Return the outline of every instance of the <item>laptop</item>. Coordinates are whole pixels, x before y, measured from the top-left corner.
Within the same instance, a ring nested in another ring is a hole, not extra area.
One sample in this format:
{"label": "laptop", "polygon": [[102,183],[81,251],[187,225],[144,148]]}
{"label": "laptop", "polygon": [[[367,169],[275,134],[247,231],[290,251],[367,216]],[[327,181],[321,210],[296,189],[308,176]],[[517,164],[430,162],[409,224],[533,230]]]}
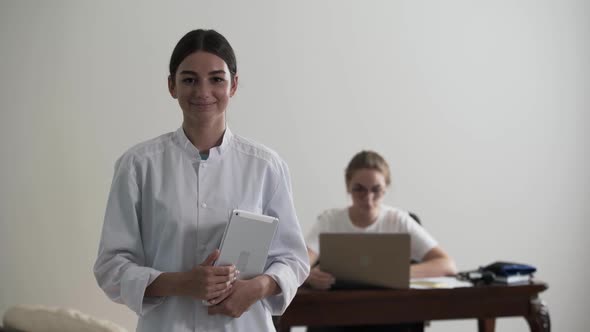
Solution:
{"label": "laptop", "polygon": [[337,279],[332,288],[339,289],[362,288],[388,288],[405,289],[409,288],[410,275],[410,236],[406,233],[389,234],[377,233],[320,233],[321,269],[333,275]]}

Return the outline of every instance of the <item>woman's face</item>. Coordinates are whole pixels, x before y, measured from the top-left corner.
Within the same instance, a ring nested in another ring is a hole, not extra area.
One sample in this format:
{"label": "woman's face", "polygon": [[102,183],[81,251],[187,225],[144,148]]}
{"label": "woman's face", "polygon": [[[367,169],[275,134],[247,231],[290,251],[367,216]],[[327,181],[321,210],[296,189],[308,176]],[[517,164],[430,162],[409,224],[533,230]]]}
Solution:
{"label": "woman's face", "polygon": [[229,102],[229,98],[233,96],[237,88],[237,75],[232,82],[230,72],[227,65],[224,60],[214,54],[202,51],[198,51],[186,57],[180,64],[174,77],[169,77],[169,89],[173,98],[177,99],[186,119],[190,119],[199,122],[217,119],[225,120],[225,112]]}
{"label": "woman's face", "polygon": [[349,194],[351,194],[353,204],[353,208],[365,210],[367,213],[379,208],[385,193],[386,185],[386,181],[384,176],[380,171],[372,169],[361,169],[354,172],[349,182],[347,187]]}

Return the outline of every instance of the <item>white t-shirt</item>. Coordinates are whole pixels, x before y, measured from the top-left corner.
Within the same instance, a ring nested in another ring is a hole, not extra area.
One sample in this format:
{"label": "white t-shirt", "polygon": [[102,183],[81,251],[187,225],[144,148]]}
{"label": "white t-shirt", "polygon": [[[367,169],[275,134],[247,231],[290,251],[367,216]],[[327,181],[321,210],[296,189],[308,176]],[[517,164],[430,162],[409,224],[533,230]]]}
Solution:
{"label": "white t-shirt", "polygon": [[405,211],[393,207],[382,205],[380,213],[376,221],[366,228],[359,227],[354,225],[349,217],[348,208],[340,208],[330,209],[325,211],[319,215],[317,221],[308,234],[306,238],[307,247],[319,254],[319,233],[409,233],[411,240],[411,258],[419,262],[432,248],[438,245],[435,239]]}

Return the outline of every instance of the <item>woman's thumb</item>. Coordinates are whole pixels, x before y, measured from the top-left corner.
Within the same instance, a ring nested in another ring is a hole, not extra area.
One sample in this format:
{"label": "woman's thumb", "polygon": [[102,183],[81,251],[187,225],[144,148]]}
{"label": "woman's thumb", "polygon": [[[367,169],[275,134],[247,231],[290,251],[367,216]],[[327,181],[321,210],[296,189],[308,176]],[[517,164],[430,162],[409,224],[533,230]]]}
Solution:
{"label": "woman's thumb", "polygon": [[218,258],[220,254],[220,251],[217,249],[215,249],[201,264],[203,266],[211,266]]}

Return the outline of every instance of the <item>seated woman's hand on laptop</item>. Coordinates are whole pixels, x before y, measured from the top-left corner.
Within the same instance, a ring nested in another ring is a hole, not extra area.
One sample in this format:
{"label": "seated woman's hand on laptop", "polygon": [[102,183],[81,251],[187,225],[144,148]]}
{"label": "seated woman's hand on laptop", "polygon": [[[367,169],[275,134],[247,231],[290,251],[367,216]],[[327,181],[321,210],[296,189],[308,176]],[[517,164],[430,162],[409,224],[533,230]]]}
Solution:
{"label": "seated woman's hand on laptop", "polygon": [[335,283],[335,278],[329,273],[320,270],[320,266],[315,266],[317,267],[312,268],[306,282],[310,287],[317,289],[328,289]]}

